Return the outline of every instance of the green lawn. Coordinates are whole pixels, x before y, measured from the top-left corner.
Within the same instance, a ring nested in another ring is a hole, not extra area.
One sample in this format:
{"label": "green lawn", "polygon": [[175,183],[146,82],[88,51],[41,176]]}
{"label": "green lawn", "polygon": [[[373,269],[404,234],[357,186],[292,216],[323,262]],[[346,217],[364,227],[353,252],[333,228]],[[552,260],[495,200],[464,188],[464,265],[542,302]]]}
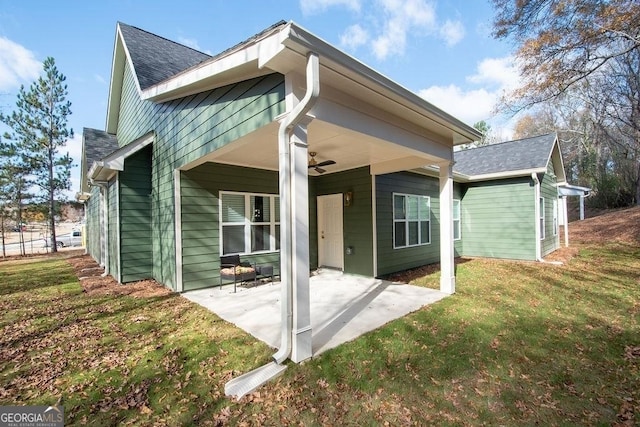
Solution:
{"label": "green lawn", "polygon": [[[237,402],[223,397],[225,381],[268,362],[274,350],[207,311],[177,295],[152,298],[89,296],[83,292],[69,264],[60,259],[0,263],[0,405],[51,404],[63,397],[67,425],[152,425],[360,425],[614,425],[640,425],[640,248],[631,245],[615,244],[583,247],[567,266],[476,260],[459,263],[456,294],[300,365],[290,365],[284,376]],[[437,287],[438,273],[417,280],[421,286]]]}

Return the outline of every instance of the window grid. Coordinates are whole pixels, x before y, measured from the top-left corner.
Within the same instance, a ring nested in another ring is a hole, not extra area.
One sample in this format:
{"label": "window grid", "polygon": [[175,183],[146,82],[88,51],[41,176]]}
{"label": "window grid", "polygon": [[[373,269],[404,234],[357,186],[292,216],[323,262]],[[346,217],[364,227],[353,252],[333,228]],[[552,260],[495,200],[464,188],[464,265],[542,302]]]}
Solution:
{"label": "window grid", "polygon": [[453,214],[452,212],[453,219],[453,231],[454,241],[461,239],[461,207],[459,199],[453,199]]}
{"label": "window grid", "polygon": [[539,206],[540,212],[540,216],[539,220],[540,224],[540,240],[544,240],[545,238],[545,201],[543,197],[540,197],[539,200],[540,208]]}
{"label": "window grid", "polygon": [[[238,254],[252,254],[279,251],[279,196],[270,194],[227,192],[220,192],[219,204],[220,208],[220,228],[221,232],[220,245],[220,251],[221,255]],[[236,240],[242,234],[242,243],[230,241],[235,236]],[[230,204],[236,198],[235,205]],[[242,203],[238,198],[242,196]],[[238,228],[242,227],[241,234]]]}
{"label": "window grid", "polygon": [[392,197],[393,211],[393,244],[395,249],[426,245],[431,243],[430,200],[429,196],[424,196],[407,194],[393,193]]}

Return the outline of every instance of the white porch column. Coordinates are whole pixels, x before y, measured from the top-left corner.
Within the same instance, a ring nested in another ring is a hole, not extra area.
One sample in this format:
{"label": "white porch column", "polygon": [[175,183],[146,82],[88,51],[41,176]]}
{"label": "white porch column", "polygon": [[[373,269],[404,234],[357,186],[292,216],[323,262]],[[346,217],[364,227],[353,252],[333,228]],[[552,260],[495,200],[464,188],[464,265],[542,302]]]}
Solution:
{"label": "white porch column", "polygon": [[440,191],[439,195],[440,211],[440,253],[441,271],[440,290],[448,294],[455,294],[455,273],[454,254],[453,231],[453,183],[452,162],[444,162],[439,164],[439,185]]}
{"label": "white porch column", "polygon": [[567,201],[568,197],[564,196],[563,198],[562,196],[563,211],[564,233],[565,247],[569,247],[569,243],[568,222],[568,210]]}
{"label": "white porch column", "polygon": [[312,357],[312,333],[311,324],[309,278],[310,273],[309,250],[309,212],[307,131],[308,119],[304,119],[292,129],[290,152],[291,167],[290,172],[291,176],[292,250],[295,262],[291,264],[293,284],[292,313],[292,346],[291,360],[297,363]]}
{"label": "white porch column", "polygon": [[584,220],[584,195],[581,194],[580,197],[580,220]]}

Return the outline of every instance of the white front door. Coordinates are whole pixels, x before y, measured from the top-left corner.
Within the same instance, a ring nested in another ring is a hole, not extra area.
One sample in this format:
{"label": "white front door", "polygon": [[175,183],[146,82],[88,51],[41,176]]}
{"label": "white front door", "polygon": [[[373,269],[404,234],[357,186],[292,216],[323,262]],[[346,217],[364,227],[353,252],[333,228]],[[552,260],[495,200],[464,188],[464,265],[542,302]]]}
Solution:
{"label": "white front door", "polygon": [[342,194],[332,194],[334,195],[318,196],[317,200],[318,230],[318,267],[326,267],[335,268],[344,270],[343,244],[343,206],[342,202],[343,198]]}

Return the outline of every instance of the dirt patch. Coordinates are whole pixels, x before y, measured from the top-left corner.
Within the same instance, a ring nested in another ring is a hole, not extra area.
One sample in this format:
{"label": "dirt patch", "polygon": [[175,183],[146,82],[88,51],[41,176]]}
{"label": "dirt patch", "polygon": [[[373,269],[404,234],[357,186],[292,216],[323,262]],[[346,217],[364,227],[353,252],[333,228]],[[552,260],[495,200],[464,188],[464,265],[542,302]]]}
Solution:
{"label": "dirt patch", "polygon": [[574,221],[569,224],[569,229],[570,243],[584,243],[599,244],[615,242],[634,245],[640,244],[640,207],[634,207],[625,209],[610,211],[601,215],[581,221]]}
{"label": "dirt patch", "polygon": [[88,255],[77,255],[66,259],[73,268],[80,281],[84,292],[90,295],[127,295],[135,297],[144,298],[163,296],[171,294],[173,292],[154,280],[150,279],[123,284],[118,283],[111,275],[103,276],[104,270],[99,264]]}

